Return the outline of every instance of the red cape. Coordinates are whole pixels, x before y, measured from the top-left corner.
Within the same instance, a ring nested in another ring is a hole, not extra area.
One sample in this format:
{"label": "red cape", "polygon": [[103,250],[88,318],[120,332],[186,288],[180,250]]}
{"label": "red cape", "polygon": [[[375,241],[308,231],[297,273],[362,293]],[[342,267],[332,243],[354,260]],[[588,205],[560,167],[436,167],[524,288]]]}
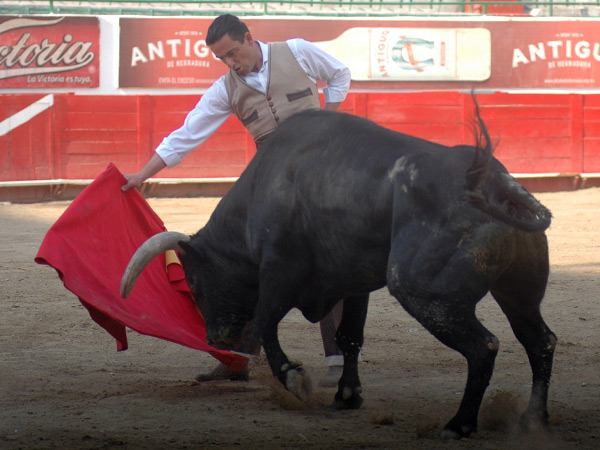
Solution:
{"label": "red cape", "polygon": [[160,338],[209,353],[235,371],[242,369],[248,361],[246,357],[226,351],[217,350],[206,343],[205,325],[188,288],[182,268],[179,264],[169,264],[167,269],[164,254],[152,261],[142,273],[129,297],[125,299],[120,296],[120,281],[129,260],[138,247],[149,237],[165,230],[164,224],[136,189],[120,191],[126,179],[114,165],[110,164],[102,174],[80,193],[46,234],[35,260],[38,264],[46,264],[56,269],[66,288],[75,294],[88,310],[92,319],[101,326],[117,340],[117,350],[127,350],[126,326],[140,333]]}

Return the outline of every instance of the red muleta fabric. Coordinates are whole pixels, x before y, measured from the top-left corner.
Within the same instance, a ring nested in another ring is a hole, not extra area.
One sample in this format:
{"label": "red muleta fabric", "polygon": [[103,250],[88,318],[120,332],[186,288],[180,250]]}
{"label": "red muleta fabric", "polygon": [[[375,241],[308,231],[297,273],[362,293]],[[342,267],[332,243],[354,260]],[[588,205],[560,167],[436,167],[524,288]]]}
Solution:
{"label": "red muleta fabric", "polygon": [[165,230],[164,224],[137,190],[120,191],[125,179],[116,166],[110,164],[102,174],[80,193],[47,233],[37,254],[35,262],[53,267],[68,290],[74,293],[88,310],[92,319],[101,326],[117,340],[117,351],[128,349],[126,326],[141,333],[207,352],[236,372],[240,370],[247,364],[247,357],[230,352],[216,349],[206,344],[205,325],[188,288],[182,268],[179,264],[171,264],[166,268],[164,254],[152,261],[143,271],[129,297],[125,299],[120,296],[120,282],[125,269],[132,255],[147,238]]}

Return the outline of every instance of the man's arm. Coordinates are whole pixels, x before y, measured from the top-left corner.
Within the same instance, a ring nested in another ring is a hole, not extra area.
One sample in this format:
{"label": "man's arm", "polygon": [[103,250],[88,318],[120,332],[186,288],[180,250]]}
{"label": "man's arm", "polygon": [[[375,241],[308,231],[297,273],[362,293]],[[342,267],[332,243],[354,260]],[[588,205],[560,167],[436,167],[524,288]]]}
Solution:
{"label": "man's arm", "polygon": [[332,56],[311,43],[302,39],[292,39],[287,42],[292,52],[300,65],[309,77],[315,80],[320,80],[324,81],[328,84],[323,90],[325,98],[325,104],[323,109],[332,110],[337,110],[345,98],[349,89],[351,80],[351,76],[349,68]]}
{"label": "man's arm", "polygon": [[133,187],[139,187],[147,179],[153,176],[165,167],[171,168],[180,163],[185,156],[199,146],[225,122],[231,113],[231,108],[222,77],[207,90],[193,110],[189,112],[182,126],[168,135],[157,148],[155,153],[142,169],[134,174],[125,174],[127,182],[121,189],[125,191]]}

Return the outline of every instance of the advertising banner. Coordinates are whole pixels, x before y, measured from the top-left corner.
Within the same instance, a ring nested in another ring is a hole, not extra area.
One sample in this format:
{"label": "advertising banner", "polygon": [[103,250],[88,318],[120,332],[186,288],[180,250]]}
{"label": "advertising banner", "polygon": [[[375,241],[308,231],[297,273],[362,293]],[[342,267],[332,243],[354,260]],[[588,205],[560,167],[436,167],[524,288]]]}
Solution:
{"label": "advertising banner", "polygon": [[58,17],[42,16],[38,17],[0,16],[0,88],[62,88],[66,87],[91,88],[99,86],[100,42],[100,33],[98,19],[94,17]]}
{"label": "advertising banner", "polygon": [[[353,77],[352,89],[400,90],[545,88],[600,88],[600,36],[597,31],[599,24],[596,20],[552,20],[512,19],[488,21],[435,20],[427,21],[420,20],[324,19],[283,19],[242,17],[256,39],[271,43],[297,37],[307,39],[332,54],[350,67]],[[206,88],[227,70],[225,65],[214,58],[203,39],[213,18],[122,18],[120,42],[120,87],[183,87]]]}
{"label": "advertising banner", "polygon": [[220,76],[226,73],[227,67],[214,57],[204,40],[207,29],[213,19],[191,18],[156,19],[120,18],[120,40],[119,87],[158,87],[167,88],[208,87]]}

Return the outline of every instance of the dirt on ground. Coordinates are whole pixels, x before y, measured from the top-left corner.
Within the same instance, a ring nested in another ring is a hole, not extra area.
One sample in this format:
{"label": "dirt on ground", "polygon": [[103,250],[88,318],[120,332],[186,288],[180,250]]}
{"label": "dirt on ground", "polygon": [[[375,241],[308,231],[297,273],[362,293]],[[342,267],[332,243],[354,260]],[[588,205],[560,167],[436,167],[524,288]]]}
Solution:
{"label": "dirt on ground", "polygon": [[[526,434],[518,429],[518,418],[527,403],[531,386],[528,358],[512,333],[507,321],[491,297],[483,298],[477,311],[482,323],[501,340],[494,374],[480,414],[478,432],[459,442],[443,442],[438,437],[442,427],[457,411],[466,379],[466,363],[460,355],[442,345],[405,312],[385,289],[372,294],[360,366],[364,403],[360,410],[336,411],[331,406],[335,390],[316,386],[326,371],[319,327],[308,322],[295,310],[280,323],[281,344],[292,359],[301,360],[313,379],[314,392],[307,403],[298,402],[273,379],[263,355],[251,364],[251,381],[196,383],[193,376],[213,368],[217,361],[205,353],[129,331],[129,350],[117,353],[115,341],[95,323],[75,296],[66,290],[52,268],[35,264],[33,260],[47,230],[68,206],[67,201],[31,204],[0,204],[0,448],[5,449],[139,449],[430,449],[600,449],[600,188],[536,195],[555,215],[548,233],[551,255],[551,274],[543,307],[544,319],[559,338],[549,399],[550,426],[547,430]],[[219,198],[148,199],[168,229],[192,233],[207,221]]]}

